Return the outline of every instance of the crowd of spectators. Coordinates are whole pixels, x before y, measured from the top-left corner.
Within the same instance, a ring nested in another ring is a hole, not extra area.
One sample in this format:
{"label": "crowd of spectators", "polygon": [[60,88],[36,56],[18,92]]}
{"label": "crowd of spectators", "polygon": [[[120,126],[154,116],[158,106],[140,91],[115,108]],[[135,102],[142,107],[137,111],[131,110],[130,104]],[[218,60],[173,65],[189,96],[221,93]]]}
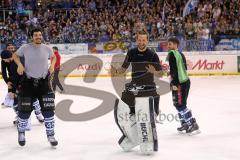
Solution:
{"label": "crowd of spectators", "polygon": [[240,0],[199,0],[199,4],[191,14],[183,17],[183,10],[188,0],[57,0],[53,1],[21,0],[2,0],[2,6],[6,9],[14,9],[13,14],[8,14],[0,26],[0,39],[2,43],[12,41],[18,46],[28,41],[31,28],[39,26],[43,28],[43,35],[46,42],[55,43],[101,42],[114,41],[134,41],[137,30],[146,29],[149,33],[150,37],[150,41],[158,41],[173,35],[177,36],[181,36],[187,39],[207,39],[218,36],[235,35],[240,35],[240,6],[239,8]]}

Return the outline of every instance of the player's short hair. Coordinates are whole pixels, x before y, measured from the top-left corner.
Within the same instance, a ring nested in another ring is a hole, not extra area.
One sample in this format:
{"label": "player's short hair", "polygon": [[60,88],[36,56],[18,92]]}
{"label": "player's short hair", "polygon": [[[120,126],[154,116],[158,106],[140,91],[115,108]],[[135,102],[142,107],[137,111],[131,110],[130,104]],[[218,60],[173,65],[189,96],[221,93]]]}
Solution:
{"label": "player's short hair", "polygon": [[170,37],[168,40],[168,42],[172,42],[173,43],[178,45],[176,46],[179,46],[179,42],[180,43],[178,39],[175,37]]}
{"label": "player's short hair", "polygon": [[15,45],[11,42],[7,42],[6,45],[6,47],[10,46],[14,46]]}
{"label": "player's short hair", "polygon": [[54,47],[51,48],[58,51],[58,47],[54,46]]}
{"label": "player's short hair", "polygon": [[8,59],[12,57],[12,53],[11,52],[7,50],[3,50],[1,53],[1,58],[4,59]]}
{"label": "player's short hair", "polygon": [[42,32],[41,28],[35,28],[33,29],[32,29],[31,33],[31,37],[33,37],[33,34],[36,32]]}
{"label": "player's short hair", "polygon": [[138,38],[138,35],[147,35],[147,39],[149,39],[149,35],[147,31],[145,30],[141,30],[137,32],[136,38]]}

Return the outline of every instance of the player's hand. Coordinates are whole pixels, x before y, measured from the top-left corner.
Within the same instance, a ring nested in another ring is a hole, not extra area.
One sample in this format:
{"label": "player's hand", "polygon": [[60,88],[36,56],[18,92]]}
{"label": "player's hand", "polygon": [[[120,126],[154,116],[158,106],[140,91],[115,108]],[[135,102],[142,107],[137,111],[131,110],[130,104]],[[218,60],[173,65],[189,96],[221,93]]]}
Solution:
{"label": "player's hand", "polygon": [[12,84],[13,83],[9,82],[6,84],[8,85],[8,89],[12,89]]}
{"label": "player's hand", "polygon": [[157,71],[155,69],[152,65],[148,65],[146,68],[148,72],[152,73],[153,74]]}
{"label": "player's hand", "polygon": [[19,75],[23,75],[23,74],[25,71],[25,69],[21,63],[20,65],[18,65],[17,71]]}
{"label": "player's hand", "polygon": [[167,76],[167,77],[170,76],[170,72],[166,70],[163,70],[163,74]]}
{"label": "player's hand", "polygon": [[173,91],[177,91],[178,90],[177,86],[174,86],[173,84],[172,89]]}
{"label": "player's hand", "polygon": [[49,69],[50,74],[52,74],[54,71],[54,66],[50,66]]}

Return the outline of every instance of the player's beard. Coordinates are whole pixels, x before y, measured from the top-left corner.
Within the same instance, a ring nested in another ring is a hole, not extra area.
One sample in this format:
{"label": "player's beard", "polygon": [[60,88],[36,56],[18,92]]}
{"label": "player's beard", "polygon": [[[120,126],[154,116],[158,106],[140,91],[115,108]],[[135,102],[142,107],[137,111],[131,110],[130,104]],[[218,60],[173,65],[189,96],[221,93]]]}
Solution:
{"label": "player's beard", "polygon": [[42,40],[41,39],[37,39],[35,42],[35,44],[41,44],[42,42]]}
{"label": "player's beard", "polygon": [[140,45],[139,44],[138,49],[142,51],[146,49],[147,46],[145,45]]}

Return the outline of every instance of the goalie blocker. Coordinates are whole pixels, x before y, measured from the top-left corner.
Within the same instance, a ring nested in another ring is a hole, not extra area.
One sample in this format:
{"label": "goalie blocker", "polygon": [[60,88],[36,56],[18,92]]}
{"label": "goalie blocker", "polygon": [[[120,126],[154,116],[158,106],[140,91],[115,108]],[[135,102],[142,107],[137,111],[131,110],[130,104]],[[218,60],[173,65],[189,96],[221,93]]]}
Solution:
{"label": "goalie blocker", "polygon": [[150,154],[154,152],[154,151],[158,151],[158,144],[156,128],[155,121],[155,116],[154,105],[154,97],[136,97],[135,100],[135,112],[131,113],[129,106],[124,102],[118,99],[116,101],[114,111],[115,120],[117,124],[123,135],[118,142],[121,147],[124,151],[129,151],[133,148],[139,145],[140,145],[140,149],[143,154]]}

